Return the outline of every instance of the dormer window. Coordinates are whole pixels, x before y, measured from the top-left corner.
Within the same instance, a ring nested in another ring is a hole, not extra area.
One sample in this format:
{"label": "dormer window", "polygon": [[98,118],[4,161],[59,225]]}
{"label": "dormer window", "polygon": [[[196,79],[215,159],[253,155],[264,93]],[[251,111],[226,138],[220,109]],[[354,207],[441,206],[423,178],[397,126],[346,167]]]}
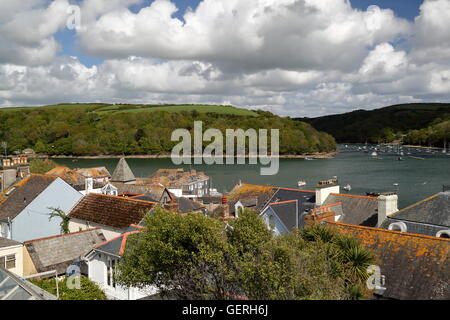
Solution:
{"label": "dormer window", "polygon": [[403,222],[395,222],[390,224],[388,229],[394,231],[403,232],[401,233],[407,232],[407,225]]}
{"label": "dormer window", "polygon": [[436,235],[436,237],[443,238],[450,238],[450,229],[446,230],[443,230],[439,231]]}

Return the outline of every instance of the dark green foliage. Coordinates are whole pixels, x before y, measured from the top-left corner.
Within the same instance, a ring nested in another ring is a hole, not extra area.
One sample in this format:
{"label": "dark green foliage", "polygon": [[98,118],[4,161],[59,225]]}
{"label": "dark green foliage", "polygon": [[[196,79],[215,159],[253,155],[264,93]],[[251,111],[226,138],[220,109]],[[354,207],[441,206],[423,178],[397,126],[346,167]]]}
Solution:
{"label": "dark green foliage", "polygon": [[[236,108],[220,106],[231,112],[222,114],[211,112],[200,112],[201,106],[189,112],[185,111],[172,112],[168,111],[146,111],[148,107],[142,110],[135,106],[101,105],[72,105],[10,110],[0,109],[0,141],[4,140],[8,142],[9,151],[33,148],[36,152],[51,155],[98,155],[169,154],[176,143],[171,141],[171,133],[178,128],[193,129],[194,120],[203,121],[203,129],[216,128],[224,133],[226,129],[280,129],[281,143],[280,154],[297,154],[335,151],[335,141],[330,135],[316,130],[308,124],[287,118],[279,117],[267,112],[251,111],[251,116],[244,113],[250,111]],[[159,107],[160,109],[177,110],[176,107]],[[214,106],[208,106],[209,110],[214,110]],[[115,112],[120,108],[127,110]],[[204,146],[210,144],[205,141]]]}
{"label": "dark green foliage", "polygon": [[70,217],[64,213],[64,211],[58,208],[54,208],[50,207],[49,209],[53,211],[49,213],[49,221],[54,218],[56,217],[61,219],[60,226],[60,230],[61,234],[68,234],[69,232],[69,227]]}
{"label": "dark green foliage", "polygon": [[429,103],[427,104],[411,104],[397,105],[369,111],[363,110],[359,110],[348,113],[314,118],[303,118],[297,119],[312,124],[316,129],[324,131],[330,134],[340,143],[369,143],[390,142],[401,139],[403,135],[407,135],[404,139],[405,143],[419,144],[424,145],[433,145],[441,147],[445,137],[449,140],[449,127],[443,128],[436,126],[429,128],[429,126],[436,125],[450,119],[450,104]]}
{"label": "dark green foliage", "polygon": [[218,220],[197,214],[177,215],[158,208],[155,213],[145,218],[146,231],[130,236],[118,270],[119,282],[124,285],[142,287],[149,285],[156,285],[165,294],[181,299],[231,299],[231,294],[245,296],[251,299],[351,299],[362,298],[368,294],[364,288],[367,277],[366,269],[373,259],[372,255],[355,240],[323,226],[316,226],[311,229],[274,238],[257,214],[250,210],[241,210],[239,218],[231,221],[229,226]]}
{"label": "dark green foliage", "polygon": [[42,174],[44,174],[51,170],[57,166],[56,162],[53,161],[48,159],[43,160],[41,159],[35,159],[29,162],[30,170],[31,173]]}
{"label": "dark green foliage", "polygon": [[[80,281],[81,289],[69,289],[65,278],[59,281],[59,293],[60,295],[59,300],[106,300],[106,297],[103,291],[93,282],[84,276],[80,276]],[[29,280],[34,284],[38,286],[42,289],[56,296],[57,295],[56,284],[55,279],[45,279],[43,280]]]}

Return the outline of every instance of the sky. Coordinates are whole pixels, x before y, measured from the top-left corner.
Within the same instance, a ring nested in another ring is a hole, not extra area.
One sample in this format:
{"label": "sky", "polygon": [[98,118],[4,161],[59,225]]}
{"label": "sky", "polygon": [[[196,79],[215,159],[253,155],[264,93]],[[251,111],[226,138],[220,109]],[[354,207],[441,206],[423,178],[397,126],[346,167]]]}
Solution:
{"label": "sky", "polygon": [[[267,110],[280,115],[296,117],[311,117],[345,112],[357,109],[371,109],[399,103],[424,102],[450,102],[450,38],[447,27],[450,16],[450,0],[172,0],[1,0],[0,5],[0,107],[29,106],[70,102],[134,103],[138,104],[167,103],[231,104],[239,107]],[[68,22],[80,21],[79,27],[74,30]],[[77,11],[69,10],[77,5]]]}

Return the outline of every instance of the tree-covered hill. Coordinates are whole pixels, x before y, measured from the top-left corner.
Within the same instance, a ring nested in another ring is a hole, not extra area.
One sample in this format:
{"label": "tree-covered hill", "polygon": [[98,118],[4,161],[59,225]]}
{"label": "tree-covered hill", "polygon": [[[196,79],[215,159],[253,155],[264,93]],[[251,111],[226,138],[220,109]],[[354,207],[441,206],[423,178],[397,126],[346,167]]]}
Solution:
{"label": "tree-covered hill", "polygon": [[202,106],[198,105],[168,106],[159,105],[151,106],[92,104],[66,104],[62,105],[25,108],[0,109],[0,141],[7,141],[9,152],[31,148],[40,153],[51,155],[109,155],[168,154],[176,143],[171,141],[172,130],[179,128],[192,129],[195,120],[203,121],[203,129],[216,128],[223,132],[227,129],[280,129],[281,145],[279,154],[299,154],[321,152],[330,152],[335,150],[335,141],[330,135],[316,130],[309,124],[278,116],[262,111],[254,111],[227,106]]}
{"label": "tree-covered hill", "polygon": [[333,136],[339,143],[366,143],[391,142],[403,137],[404,142],[413,142],[417,144],[441,146],[446,137],[450,142],[450,133],[445,130],[445,126],[437,125],[447,120],[450,120],[450,104],[436,103],[421,103],[419,104],[410,104],[396,105],[374,110],[358,110],[344,114],[332,115],[314,118],[302,118],[296,119],[309,123],[319,130],[325,131]]}

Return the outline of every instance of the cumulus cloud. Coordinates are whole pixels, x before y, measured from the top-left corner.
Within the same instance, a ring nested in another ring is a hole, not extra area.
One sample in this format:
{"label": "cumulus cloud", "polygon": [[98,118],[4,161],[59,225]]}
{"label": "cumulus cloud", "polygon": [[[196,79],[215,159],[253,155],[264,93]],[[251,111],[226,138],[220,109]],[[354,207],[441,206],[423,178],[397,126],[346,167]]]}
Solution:
{"label": "cumulus cloud", "polygon": [[51,2],[40,0],[27,0],[23,1],[9,0],[2,0],[0,3],[0,63],[11,63],[27,65],[37,65],[49,63],[55,56],[60,46],[54,38],[54,34],[64,26],[67,19],[67,10],[69,3],[65,0],[56,0]]}
{"label": "cumulus cloud", "polygon": [[[444,101],[450,99],[450,39],[447,34],[446,23],[450,18],[449,0],[426,0],[421,7],[420,15],[412,22],[397,17],[392,10],[371,6],[365,10],[355,10],[346,0],[203,0],[194,11],[188,10],[181,20],[175,16],[178,9],[170,0],[157,0],[147,5],[141,0],[80,0],[83,27],[76,34],[82,53],[104,59],[100,64],[87,68],[78,58],[60,55],[60,45],[55,39],[55,34],[64,27],[67,17],[68,0],[4,0],[0,4],[0,106],[33,105],[48,103],[101,101],[139,103],[216,103],[263,109],[289,116],[312,116],[349,111],[356,108],[374,108],[396,103],[424,101]],[[143,7],[137,11],[129,8],[137,3]]]}

